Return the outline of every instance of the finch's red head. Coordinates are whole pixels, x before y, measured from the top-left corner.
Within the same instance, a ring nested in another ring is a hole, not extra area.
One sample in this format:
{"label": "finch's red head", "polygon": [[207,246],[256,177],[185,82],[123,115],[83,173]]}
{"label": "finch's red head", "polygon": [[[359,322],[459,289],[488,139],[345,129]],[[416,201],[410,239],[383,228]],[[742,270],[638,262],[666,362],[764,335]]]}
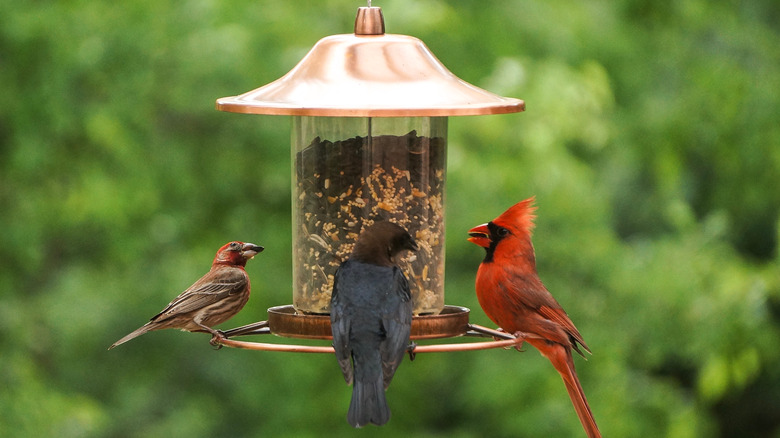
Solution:
{"label": "finch's red head", "polygon": [[537,209],[533,204],[536,198],[532,197],[517,203],[511,207],[491,222],[479,225],[469,230],[469,241],[485,248],[494,248],[498,241],[510,234],[519,237],[530,237],[534,226],[533,220],[536,216],[532,213]]}
{"label": "finch's red head", "polygon": [[220,248],[215,257],[213,264],[221,264],[237,266],[245,266],[247,261],[251,259],[258,253],[263,251],[264,247],[250,243],[246,243],[235,241],[226,244]]}

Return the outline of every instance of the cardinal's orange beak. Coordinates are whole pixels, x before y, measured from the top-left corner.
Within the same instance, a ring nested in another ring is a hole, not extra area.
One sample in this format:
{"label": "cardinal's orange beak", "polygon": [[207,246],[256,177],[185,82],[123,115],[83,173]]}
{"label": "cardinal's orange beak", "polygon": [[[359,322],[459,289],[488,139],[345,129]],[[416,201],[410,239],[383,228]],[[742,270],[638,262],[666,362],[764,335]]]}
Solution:
{"label": "cardinal's orange beak", "polygon": [[487,248],[490,246],[490,242],[489,231],[486,223],[477,226],[469,230],[468,234],[470,236],[467,240],[482,247]]}

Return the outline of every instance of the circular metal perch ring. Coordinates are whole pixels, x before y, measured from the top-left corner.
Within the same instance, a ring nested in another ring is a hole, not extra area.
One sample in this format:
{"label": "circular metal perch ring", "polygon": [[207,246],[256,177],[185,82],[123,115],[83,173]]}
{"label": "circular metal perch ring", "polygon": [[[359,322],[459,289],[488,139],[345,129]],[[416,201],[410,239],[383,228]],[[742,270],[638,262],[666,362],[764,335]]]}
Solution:
{"label": "circular metal perch ring", "polygon": [[[237,348],[259,351],[291,352],[298,353],[322,353],[333,354],[335,349],[331,346],[310,346],[287,344],[279,344],[238,341],[229,339],[219,340],[217,344]],[[508,348],[517,345],[518,341],[514,339],[472,342],[464,343],[434,345],[416,346],[410,351],[415,354],[422,353],[450,352],[463,351],[472,351],[499,348]]]}

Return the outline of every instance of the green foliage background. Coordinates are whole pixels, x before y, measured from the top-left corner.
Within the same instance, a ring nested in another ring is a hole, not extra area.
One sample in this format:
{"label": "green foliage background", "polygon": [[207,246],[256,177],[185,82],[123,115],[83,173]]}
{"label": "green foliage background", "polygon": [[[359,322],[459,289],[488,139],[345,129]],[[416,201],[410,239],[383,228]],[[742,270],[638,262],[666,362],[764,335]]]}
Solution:
{"label": "green foliage background", "polygon": [[[353,432],[344,419],[350,394],[332,357],[211,349],[206,335],[159,331],[107,352],[110,343],[140,325],[206,270],[216,248],[233,238],[263,244],[268,249],[247,266],[255,287],[249,305],[227,327],[264,319],[266,308],[291,302],[289,118],[215,112],[214,99],[253,89],[285,74],[321,36],[350,32],[358,1],[134,0],[114,2],[76,1],[0,2],[0,388],[0,436],[124,437],[277,436],[569,437],[584,436],[558,375],[535,350],[423,355],[401,367],[388,394],[394,416],[388,426]],[[386,0],[374,4],[383,7],[388,32],[419,36],[457,76],[494,92],[527,100],[525,114],[451,118],[448,172],[447,303],[471,307],[473,322],[490,325],[473,296],[473,279],[483,251],[464,240],[467,228],[493,218],[515,202],[535,194],[540,209],[535,240],[541,277],[574,320],[595,353],[587,362],[577,359],[579,374],[602,432],[609,437],[780,437],[780,282],[778,252],[780,190],[780,7],[774,0],[653,2],[645,0],[585,1]]]}

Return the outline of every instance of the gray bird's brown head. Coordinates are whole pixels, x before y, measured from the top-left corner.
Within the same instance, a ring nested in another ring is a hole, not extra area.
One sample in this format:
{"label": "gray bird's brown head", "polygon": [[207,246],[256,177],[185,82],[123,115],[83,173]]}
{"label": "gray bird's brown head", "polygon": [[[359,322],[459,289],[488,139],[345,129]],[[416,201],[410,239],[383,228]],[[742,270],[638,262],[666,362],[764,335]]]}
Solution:
{"label": "gray bird's brown head", "polygon": [[384,266],[389,266],[393,265],[393,257],[403,250],[408,250],[415,251],[419,249],[416,241],[404,228],[394,223],[385,221],[379,221],[364,229],[358,238],[350,258],[359,261]]}

